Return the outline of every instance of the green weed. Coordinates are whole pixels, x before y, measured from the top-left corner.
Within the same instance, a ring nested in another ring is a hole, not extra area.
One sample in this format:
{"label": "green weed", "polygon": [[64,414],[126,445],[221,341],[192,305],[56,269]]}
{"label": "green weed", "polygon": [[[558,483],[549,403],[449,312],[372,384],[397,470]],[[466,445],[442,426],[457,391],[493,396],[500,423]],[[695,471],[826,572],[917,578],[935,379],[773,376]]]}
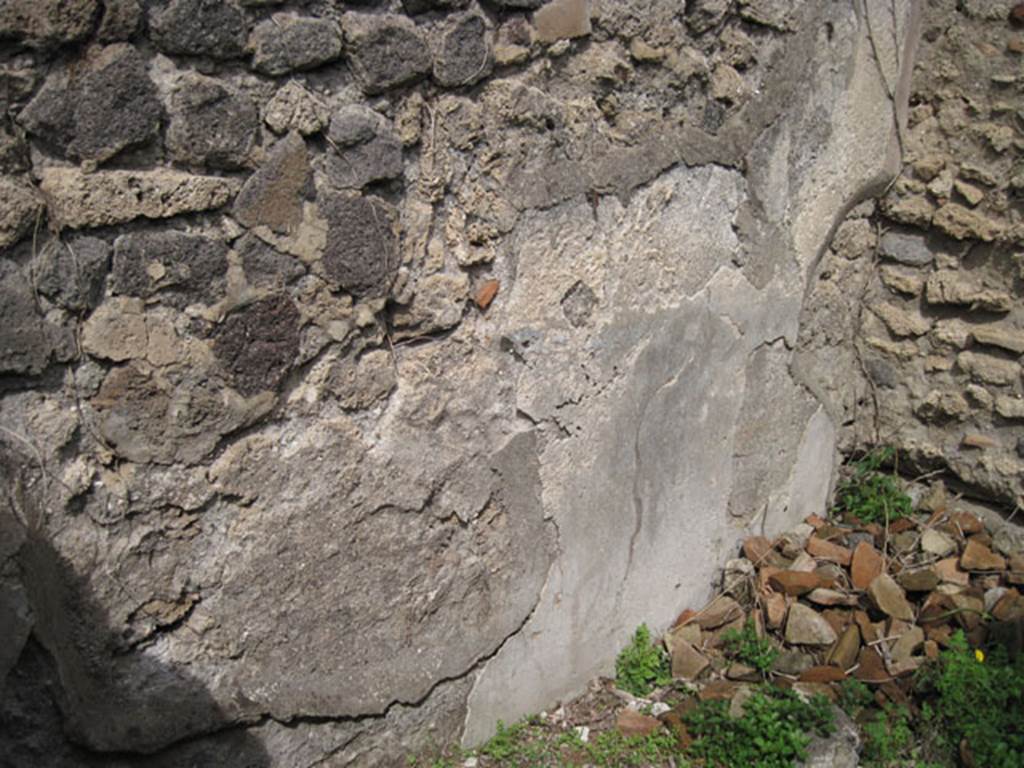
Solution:
{"label": "green weed", "polygon": [[855,463],[853,476],[840,484],[837,490],[834,511],[838,515],[855,517],[864,522],[873,522],[881,524],[909,516],[913,512],[911,499],[904,491],[896,474],[881,471],[881,465],[896,458],[895,450],[887,447],[874,450]]}
{"label": "green weed", "polygon": [[817,695],[807,702],[791,691],[762,685],[745,703],[743,716],[736,718],[730,717],[728,703],[716,701],[703,702],[685,718],[689,733],[695,740],[688,753],[703,760],[706,765],[722,768],[789,768],[806,757],[806,748],[813,732],[825,736],[834,730],[832,709],[826,698]]}
{"label": "green weed", "polygon": [[1024,722],[1021,717],[1024,707],[1024,654],[1011,663],[1002,647],[995,648],[987,655],[970,649],[961,631],[950,639],[949,648],[942,653],[937,664],[923,668],[917,679],[918,694],[925,698],[923,717],[929,732],[943,734],[937,747],[948,754],[958,751],[961,740],[965,742],[976,764],[988,768],[1018,768],[1024,764]]}
{"label": "green weed", "polygon": [[726,652],[740,662],[756,669],[763,674],[767,673],[779,655],[779,651],[775,648],[767,637],[759,637],[753,621],[748,619],[742,630],[732,629],[725,632],[722,637]]}
{"label": "green weed", "polygon": [[866,709],[874,703],[874,696],[867,685],[852,676],[841,681],[838,699],[838,704],[851,718],[855,719]]}
{"label": "green weed", "polygon": [[619,653],[616,662],[616,685],[621,689],[629,692],[636,696],[646,696],[651,690],[671,683],[671,667],[668,655],[661,646],[654,646],[651,641],[650,631],[645,624],[641,624],[637,629],[630,644]]}
{"label": "green weed", "polygon": [[884,711],[875,711],[875,717],[862,724],[865,740],[862,758],[865,768],[888,768],[892,766],[901,766],[908,763],[913,764],[916,740],[909,723],[909,713],[905,707],[888,706]]}
{"label": "green weed", "polygon": [[558,768],[582,764],[603,768],[617,768],[621,766],[645,766],[662,763],[671,757],[678,759],[675,736],[662,728],[644,737],[628,737],[613,729],[593,734],[590,741],[584,743],[574,730],[553,734],[528,719],[511,727],[499,721],[496,735],[476,751],[478,755],[489,760],[487,765],[518,766],[533,768]]}
{"label": "green weed", "polygon": [[676,738],[664,728],[643,737],[627,737],[614,730],[606,731],[596,734],[590,742],[581,745],[588,764],[605,768],[616,768],[620,766],[645,766],[661,762],[678,755]]}

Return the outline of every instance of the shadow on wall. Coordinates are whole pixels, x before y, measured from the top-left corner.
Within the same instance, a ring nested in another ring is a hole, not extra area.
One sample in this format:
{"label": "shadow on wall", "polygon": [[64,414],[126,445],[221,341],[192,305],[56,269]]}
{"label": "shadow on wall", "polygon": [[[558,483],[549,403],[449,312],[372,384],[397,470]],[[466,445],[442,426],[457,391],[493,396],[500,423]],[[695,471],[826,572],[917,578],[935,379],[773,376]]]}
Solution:
{"label": "shadow on wall", "polygon": [[182,768],[194,766],[224,766],[228,768],[269,768],[271,761],[262,744],[241,725],[206,736],[187,738],[187,734],[208,731],[226,720],[205,687],[178,667],[170,666],[137,649],[126,649],[91,595],[87,580],[75,572],[46,539],[46,534],[24,523],[39,519],[40,505],[32,490],[41,481],[29,458],[0,448],[0,768],[71,768],[101,766],[105,768]]}

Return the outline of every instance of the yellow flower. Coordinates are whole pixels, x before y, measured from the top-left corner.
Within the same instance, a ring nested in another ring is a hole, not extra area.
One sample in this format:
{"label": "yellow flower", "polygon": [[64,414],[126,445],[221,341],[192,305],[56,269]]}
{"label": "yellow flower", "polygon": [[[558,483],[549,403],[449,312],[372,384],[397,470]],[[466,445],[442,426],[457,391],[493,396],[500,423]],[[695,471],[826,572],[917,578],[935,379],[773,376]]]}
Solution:
{"label": "yellow flower", "polygon": [[985,655],[982,650],[976,648],[975,653],[975,658],[979,663],[983,663],[985,659]]}

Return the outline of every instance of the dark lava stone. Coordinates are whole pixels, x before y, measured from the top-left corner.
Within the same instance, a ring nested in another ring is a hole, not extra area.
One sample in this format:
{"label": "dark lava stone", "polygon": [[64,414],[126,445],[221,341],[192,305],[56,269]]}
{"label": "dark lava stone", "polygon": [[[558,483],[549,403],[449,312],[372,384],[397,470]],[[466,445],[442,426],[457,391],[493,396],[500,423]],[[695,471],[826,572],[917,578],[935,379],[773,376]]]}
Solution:
{"label": "dark lava stone", "polygon": [[417,80],[430,71],[432,62],[429,46],[414,24],[406,17],[394,15],[374,16],[362,14],[348,14],[345,18],[345,39],[349,49],[351,67],[366,94],[376,94]]}
{"label": "dark lava stone", "polygon": [[142,56],[129,44],[116,44],[108,47],[91,60],[83,70],[68,76],[64,73],[53,75],[18,117],[29,133],[36,136],[55,152],[70,159],[103,162],[127,147],[148,141],[157,134],[162,116],[162,109]]}
{"label": "dark lava stone", "polygon": [[172,0],[152,6],[149,14],[149,26],[152,40],[160,50],[171,54],[203,55],[222,59],[235,58],[244,55],[248,30],[243,12],[232,3],[225,0]]}
{"label": "dark lava stone", "polygon": [[125,234],[115,241],[112,269],[112,288],[115,293],[146,298],[159,294],[166,303],[180,308],[195,302],[210,304],[222,297],[225,283],[228,247],[225,243],[207,237],[172,231]]}
{"label": "dark lava stone", "polygon": [[110,263],[111,248],[105,241],[92,237],[78,237],[65,243],[55,238],[40,250],[33,267],[37,290],[58,305],[71,310],[80,310],[96,307],[103,296],[104,282]]}
{"label": "dark lava stone", "polygon": [[230,314],[214,335],[214,352],[227,371],[236,389],[244,395],[249,396],[259,392],[277,389],[298,353],[300,341],[300,314],[290,298],[281,293],[258,300]]}
{"label": "dark lava stone", "polygon": [[340,193],[321,195],[320,205],[321,211],[328,223],[327,239],[323,262],[327,277],[335,286],[358,296],[386,296],[398,272],[399,258],[394,228],[395,214],[388,204],[376,198]]}
{"label": "dark lava stone", "polygon": [[486,36],[486,26],[483,19],[478,15],[470,13],[458,16],[449,21],[441,37],[433,67],[433,77],[440,84],[447,87],[457,87],[471,84],[483,78],[490,71],[491,54]]}

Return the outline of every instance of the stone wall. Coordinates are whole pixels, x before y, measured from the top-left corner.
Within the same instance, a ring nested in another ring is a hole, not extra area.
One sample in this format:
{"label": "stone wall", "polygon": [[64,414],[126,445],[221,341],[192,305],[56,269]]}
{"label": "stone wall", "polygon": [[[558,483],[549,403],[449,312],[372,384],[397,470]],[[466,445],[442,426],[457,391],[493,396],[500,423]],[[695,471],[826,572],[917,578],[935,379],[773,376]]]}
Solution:
{"label": "stone wall", "polygon": [[931,1],[924,6],[922,47],[914,74],[902,172],[876,205],[860,207],[839,229],[814,285],[805,320],[798,361],[838,423],[846,423],[843,440],[848,451],[884,442],[898,448],[904,474],[940,476],[962,493],[992,503],[1009,513],[1024,503],[1024,410],[1021,357],[1024,352],[1024,204],[1024,168],[1019,158],[1024,145],[1024,98],[1020,71],[1024,45],[1024,10],[1012,11],[1018,3]]}
{"label": "stone wall", "polygon": [[605,672],[638,622],[665,627],[680,607],[704,602],[719,562],[750,531],[776,532],[826,504],[842,421],[829,395],[793,366],[807,296],[837,224],[852,206],[883,189],[897,171],[905,105],[918,21],[915,3],[882,1],[698,0],[379,0],[6,0],[0,4],[3,123],[0,129],[0,472],[3,478],[0,626],[13,628],[0,654],[0,759],[22,765],[404,765],[404,754],[458,738],[475,743],[495,725],[547,706]]}

